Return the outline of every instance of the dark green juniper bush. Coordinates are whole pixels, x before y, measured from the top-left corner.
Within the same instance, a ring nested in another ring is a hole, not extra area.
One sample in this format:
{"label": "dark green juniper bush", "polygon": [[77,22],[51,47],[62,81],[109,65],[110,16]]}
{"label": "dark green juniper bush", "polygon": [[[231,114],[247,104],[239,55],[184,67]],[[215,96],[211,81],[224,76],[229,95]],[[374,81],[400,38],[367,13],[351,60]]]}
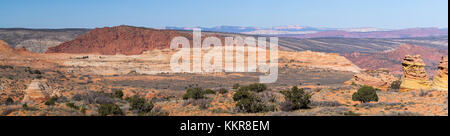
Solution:
{"label": "dark green juniper bush", "polygon": [[71,108],[74,109],[79,110],[80,108],[80,107],[75,105],[75,104],[71,102],[67,102],[69,103],[66,103],[66,106]]}
{"label": "dark green juniper bush", "polygon": [[122,99],[123,95],[123,91],[121,90],[117,90],[113,92],[112,97],[115,98]]}
{"label": "dark green juniper bush", "polygon": [[355,101],[360,101],[361,103],[365,103],[373,101],[378,101],[378,96],[376,92],[376,89],[370,86],[362,86],[362,87],[358,89],[359,90],[352,95],[352,100]]}
{"label": "dark green juniper bush", "polygon": [[402,82],[400,81],[402,80],[397,80],[393,82],[392,82],[390,86],[391,89],[400,89],[400,86]]}
{"label": "dark green juniper bush", "polygon": [[245,91],[237,91],[233,97],[234,101],[237,101],[236,106],[239,111],[250,113],[264,112],[269,111],[268,109],[261,100],[261,99],[257,97],[254,93],[255,92]]}
{"label": "dark green juniper bush", "polygon": [[123,112],[117,104],[107,103],[109,104],[100,104],[99,109],[98,107],[98,112],[100,116],[117,116],[124,115]]}
{"label": "dark green juniper bush", "polygon": [[247,86],[241,86],[239,89],[239,91],[249,91],[258,92],[262,92],[266,90],[267,90],[267,86],[265,84],[255,83],[253,84],[251,84]]}
{"label": "dark green juniper bush", "polygon": [[241,86],[237,83],[233,85],[232,89],[237,89]]}
{"label": "dark green juniper bush", "polygon": [[211,89],[206,89],[205,92],[205,94],[215,94],[215,92]]}
{"label": "dark green juniper bush", "polygon": [[296,85],[289,90],[280,91],[285,97],[286,102],[283,104],[282,109],[285,110],[289,111],[290,110],[305,109],[309,108],[310,103],[311,105],[311,100],[310,100],[312,95],[309,93],[305,92],[303,88],[299,89]]}
{"label": "dark green juniper bush", "polygon": [[10,97],[8,97],[5,102],[6,105],[10,105],[14,103],[14,100]]}
{"label": "dark green juniper bush", "polygon": [[258,84],[257,83],[247,86],[240,87],[238,91],[233,95],[233,100],[237,102],[236,105],[236,109],[237,107],[238,111],[250,113],[265,112],[267,112],[271,110],[261,99],[256,93],[261,92],[267,89],[267,87],[263,84]]}
{"label": "dark green juniper bush", "polygon": [[154,105],[152,101],[148,101],[144,98],[136,96],[132,96],[134,97],[129,97],[126,99],[130,104],[131,107],[130,110],[133,110],[138,112],[138,114],[143,115],[147,114],[148,113],[153,109]]}
{"label": "dark green juniper bush", "polygon": [[228,90],[224,88],[222,88],[217,91],[221,94],[225,94],[228,93]]}
{"label": "dark green juniper bush", "polygon": [[52,106],[50,105],[55,105],[55,104],[58,99],[57,97],[52,97],[48,99],[45,103],[45,105]]}
{"label": "dark green juniper bush", "polygon": [[191,99],[201,99],[205,97],[203,96],[207,93],[202,89],[204,88],[188,88],[186,92],[183,97],[184,100]]}

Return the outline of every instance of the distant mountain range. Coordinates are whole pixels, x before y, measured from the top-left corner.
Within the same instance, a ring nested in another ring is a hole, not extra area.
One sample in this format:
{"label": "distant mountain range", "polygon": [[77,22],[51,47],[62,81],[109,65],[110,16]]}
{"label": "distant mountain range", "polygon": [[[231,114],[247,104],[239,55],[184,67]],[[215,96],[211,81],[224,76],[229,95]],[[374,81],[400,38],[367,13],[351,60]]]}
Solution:
{"label": "distant mountain range", "polygon": [[[201,31],[220,32],[254,35],[276,36],[283,37],[308,38],[340,37],[343,38],[404,38],[421,37],[444,36],[448,35],[448,28],[442,28],[444,29],[429,27],[431,28],[413,28],[393,30],[382,29],[367,27],[369,28],[346,28],[342,29],[338,28],[317,28],[313,27],[291,26],[284,26],[268,28],[252,27],[228,26],[220,26],[216,27],[194,27],[203,30]],[[162,29],[175,30],[193,30],[193,27],[166,27]]]}

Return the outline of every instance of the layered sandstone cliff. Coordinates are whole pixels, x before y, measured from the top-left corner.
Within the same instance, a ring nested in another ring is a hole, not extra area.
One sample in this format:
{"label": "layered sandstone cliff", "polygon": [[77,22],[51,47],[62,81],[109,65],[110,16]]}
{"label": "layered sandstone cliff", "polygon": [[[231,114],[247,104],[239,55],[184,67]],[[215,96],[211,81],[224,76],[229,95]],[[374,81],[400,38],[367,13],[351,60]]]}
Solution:
{"label": "layered sandstone cliff", "polygon": [[412,90],[418,90],[429,89],[430,87],[430,83],[427,74],[425,70],[425,64],[422,59],[420,55],[416,55],[412,56],[410,55],[406,55],[404,59],[402,61],[402,66],[403,72],[402,83],[400,87],[400,91],[404,92]]}
{"label": "layered sandstone cliff", "polygon": [[433,89],[440,90],[444,90],[448,91],[448,58],[446,57],[442,57],[442,59],[438,67],[438,71],[436,75],[433,80],[433,82],[431,88]]}

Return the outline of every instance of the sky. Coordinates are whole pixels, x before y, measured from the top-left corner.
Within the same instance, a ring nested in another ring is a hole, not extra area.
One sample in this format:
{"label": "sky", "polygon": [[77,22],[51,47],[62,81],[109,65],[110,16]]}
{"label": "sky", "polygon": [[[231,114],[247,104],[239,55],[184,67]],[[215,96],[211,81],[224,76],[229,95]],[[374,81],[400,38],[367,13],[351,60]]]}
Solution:
{"label": "sky", "polygon": [[209,27],[226,25],[233,26],[270,27],[292,25],[335,28],[349,28],[372,27],[388,29],[396,29],[420,27],[431,27],[448,28],[448,0],[219,0],[120,0],[0,0],[0,28],[92,28],[109,26],[126,25],[159,28],[167,26],[188,27]]}

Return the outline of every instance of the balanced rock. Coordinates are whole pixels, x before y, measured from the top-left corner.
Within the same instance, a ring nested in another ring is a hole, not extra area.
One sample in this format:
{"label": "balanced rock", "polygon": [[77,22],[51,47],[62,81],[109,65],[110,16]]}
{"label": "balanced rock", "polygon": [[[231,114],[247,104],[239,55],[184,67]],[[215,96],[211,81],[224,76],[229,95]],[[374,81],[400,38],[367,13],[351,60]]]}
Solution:
{"label": "balanced rock", "polygon": [[432,89],[448,91],[448,58],[446,57],[442,57],[442,59],[438,67],[438,71],[435,76],[433,80],[432,86],[431,87]]}
{"label": "balanced rock", "polygon": [[405,92],[413,90],[420,90],[424,89],[425,90],[430,89],[430,82],[429,82],[427,74],[425,70],[425,64],[422,59],[420,55],[416,55],[412,56],[410,55],[406,55],[404,59],[402,61],[402,66],[403,72],[402,83],[400,87],[400,92]]}

